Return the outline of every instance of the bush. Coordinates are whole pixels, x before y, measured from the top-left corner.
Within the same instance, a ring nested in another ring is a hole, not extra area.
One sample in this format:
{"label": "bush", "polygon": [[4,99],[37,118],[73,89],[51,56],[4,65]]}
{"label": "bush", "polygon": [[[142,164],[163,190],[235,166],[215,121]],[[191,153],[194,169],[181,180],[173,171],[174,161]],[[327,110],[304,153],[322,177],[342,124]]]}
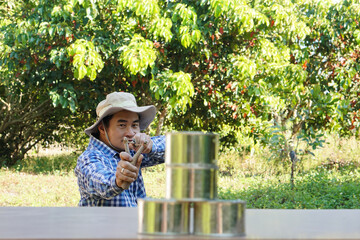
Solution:
{"label": "bush", "polygon": [[14,168],[17,171],[36,174],[65,174],[73,172],[77,162],[78,154],[74,152],[70,154],[63,154],[48,156],[31,156],[26,158],[22,161],[15,165]]}
{"label": "bush", "polygon": [[348,168],[341,171],[333,170],[326,170],[319,168],[305,173],[299,174],[294,188],[288,183],[283,183],[274,178],[267,179],[263,177],[255,177],[257,184],[251,187],[239,190],[234,190],[227,188],[219,188],[219,198],[224,199],[244,199],[247,203],[247,208],[301,209],[351,209],[360,208],[360,190],[359,186],[360,180],[360,169]]}

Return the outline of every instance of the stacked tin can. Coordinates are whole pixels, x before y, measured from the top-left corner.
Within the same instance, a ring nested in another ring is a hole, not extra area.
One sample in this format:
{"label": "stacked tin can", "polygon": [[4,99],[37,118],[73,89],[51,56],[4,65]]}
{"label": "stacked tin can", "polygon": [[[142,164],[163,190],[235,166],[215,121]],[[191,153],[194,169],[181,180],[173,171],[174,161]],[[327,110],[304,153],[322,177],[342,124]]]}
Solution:
{"label": "stacked tin can", "polygon": [[217,159],[219,147],[219,142],[218,135],[210,133],[194,132],[179,132],[166,134],[166,150],[165,154],[166,174],[166,199],[155,199],[147,198],[138,200],[139,218],[139,233],[144,234],[170,235],[179,234],[189,234],[211,236],[243,236],[245,233],[244,225],[245,215],[245,202],[240,200],[221,200],[217,199]]}

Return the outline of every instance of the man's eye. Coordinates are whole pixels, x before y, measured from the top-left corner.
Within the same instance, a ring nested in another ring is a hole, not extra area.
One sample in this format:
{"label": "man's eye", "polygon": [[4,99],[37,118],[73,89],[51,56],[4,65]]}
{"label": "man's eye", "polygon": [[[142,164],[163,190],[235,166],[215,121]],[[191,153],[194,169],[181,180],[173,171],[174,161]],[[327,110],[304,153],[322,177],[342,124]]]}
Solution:
{"label": "man's eye", "polygon": [[119,127],[123,128],[126,127],[126,124],[119,124]]}
{"label": "man's eye", "polygon": [[135,128],[139,127],[139,124],[137,123],[135,124],[133,124],[134,129]]}

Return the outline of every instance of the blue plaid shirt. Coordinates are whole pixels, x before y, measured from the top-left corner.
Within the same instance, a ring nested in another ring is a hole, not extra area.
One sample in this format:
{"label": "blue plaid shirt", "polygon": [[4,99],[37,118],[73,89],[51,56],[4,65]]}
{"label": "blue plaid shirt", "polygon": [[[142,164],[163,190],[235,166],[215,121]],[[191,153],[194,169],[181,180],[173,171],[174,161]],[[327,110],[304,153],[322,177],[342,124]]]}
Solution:
{"label": "blue plaid shirt", "polygon": [[[130,185],[128,190],[123,190],[116,185],[115,180],[115,176],[117,165],[120,160],[119,153],[107,146],[106,144],[92,136],[91,135],[89,144],[86,150],[79,156],[75,170],[75,175],[77,176],[79,189],[81,197],[79,204],[79,206],[110,206],[133,207],[137,207],[137,198],[146,198],[146,193],[143,179],[140,168],[137,179]],[[164,162],[165,144],[165,137],[163,136],[151,137],[153,142],[152,151],[144,156],[141,167],[153,166]],[[131,150],[131,155],[133,156],[135,152]]]}

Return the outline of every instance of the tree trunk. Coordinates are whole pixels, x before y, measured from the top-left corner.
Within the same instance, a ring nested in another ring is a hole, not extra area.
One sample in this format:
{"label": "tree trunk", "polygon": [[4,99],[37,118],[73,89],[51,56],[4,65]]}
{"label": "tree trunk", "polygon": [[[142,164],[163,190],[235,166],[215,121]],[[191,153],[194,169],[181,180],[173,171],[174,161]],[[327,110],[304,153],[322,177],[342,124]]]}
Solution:
{"label": "tree trunk", "polygon": [[293,189],[295,184],[294,183],[294,176],[296,165],[296,161],[292,161],[291,170],[291,174],[290,181],[292,190]]}
{"label": "tree trunk", "polygon": [[163,124],[166,117],[167,110],[167,106],[164,106],[163,111],[162,109],[161,113],[159,117],[159,120],[156,131],[155,135],[157,136],[160,135]]}

